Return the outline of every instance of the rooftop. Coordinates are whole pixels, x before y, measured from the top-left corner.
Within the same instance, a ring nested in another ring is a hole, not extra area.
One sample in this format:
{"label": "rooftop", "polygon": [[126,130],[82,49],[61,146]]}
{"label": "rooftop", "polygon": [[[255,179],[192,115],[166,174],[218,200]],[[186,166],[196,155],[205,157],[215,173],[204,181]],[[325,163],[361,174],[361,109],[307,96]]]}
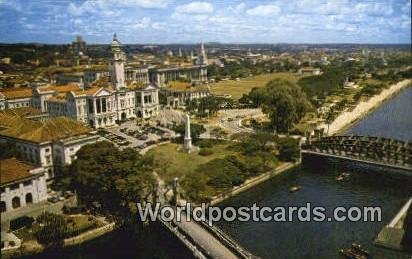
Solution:
{"label": "rooftop", "polygon": [[182,91],[186,91],[191,92],[208,90],[209,89],[205,86],[192,86],[192,84],[187,82],[174,81],[170,81],[167,88],[169,90]]}
{"label": "rooftop", "polygon": [[35,121],[15,116],[11,116],[0,112],[0,135],[24,140],[37,143],[62,139],[74,136],[83,135],[92,131],[93,130],[84,124],[75,120],[65,117],[61,117],[51,118],[46,121]]}
{"label": "rooftop", "polygon": [[32,89],[30,88],[14,88],[10,89],[0,90],[0,93],[4,95],[6,99],[15,99],[24,98],[28,98],[32,96]]}
{"label": "rooftop", "polygon": [[16,159],[17,158],[10,158],[6,159],[0,160],[0,173],[1,179],[0,184],[2,185],[13,182],[19,181],[33,176],[34,175],[29,172],[32,170],[36,168],[38,168],[37,167],[31,164],[26,163]]}
{"label": "rooftop", "polygon": [[6,114],[10,116],[17,116],[21,117],[34,116],[43,114],[41,110],[33,107],[20,107],[22,108],[7,109],[0,111],[0,115],[2,113]]}
{"label": "rooftop", "polygon": [[42,91],[56,91],[60,93],[66,93],[71,91],[75,91],[80,89],[78,85],[75,83],[69,83],[71,84],[57,86],[55,85],[50,85],[43,87],[39,87],[39,90]]}

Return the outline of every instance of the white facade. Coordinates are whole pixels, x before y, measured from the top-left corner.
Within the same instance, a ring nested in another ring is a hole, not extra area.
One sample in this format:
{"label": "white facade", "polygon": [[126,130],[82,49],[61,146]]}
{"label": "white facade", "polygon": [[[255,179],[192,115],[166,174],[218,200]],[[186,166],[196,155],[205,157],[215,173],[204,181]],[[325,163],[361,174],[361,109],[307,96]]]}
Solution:
{"label": "white facade", "polygon": [[94,143],[99,140],[99,136],[94,134],[87,135],[83,135],[70,137],[53,141],[46,141],[41,143],[33,142],[21,139],[13,138],[0,135],[0,141],[5,141],[14,144],[17,152],[23,161],[40,166],[44,169],[46,179],[52,179],[55,175],[55,169],[60,167],[66,164],[70,164],[75,154],[82,146]]}
{"label": "white facade", "polygon": [[[47,192],[46,177],[44,169],[42,167],[32,168],[27,172],[21,172],[25,169],[31,167],[31,165],[23,166],[22,170],[21,162],[14,159],[6,159],[10,161],[2,160],[0,163],[16,163],[14,167],[16,172],[7,172],[9,175],[15,173],[4,182],[1,183],[1,208],[2,212],[9,211],[42,201],[47,200]],[[12,167],[9,171],[14,169]],[[3,170],[2,173],[6,173]]]}
{"label": "white facade", "polygon": [[148,118],[152,116],[157,115],[159,108],[158,89],[151,85],[149,85],[146,87],[136,91],[136,113],[137,117]]}
{"label": "white facade", "polygon": [[112,83],[112,84],[116,90],[120,90],[120,89],[125,87],[125,74],[124,70],[125,56],[124,52],[121,49],[121,44],[117,39],[116,34],[114,34],[113,39],[111,46],[111,50],[113,55],[111,60],[110,67],[110,75]]}

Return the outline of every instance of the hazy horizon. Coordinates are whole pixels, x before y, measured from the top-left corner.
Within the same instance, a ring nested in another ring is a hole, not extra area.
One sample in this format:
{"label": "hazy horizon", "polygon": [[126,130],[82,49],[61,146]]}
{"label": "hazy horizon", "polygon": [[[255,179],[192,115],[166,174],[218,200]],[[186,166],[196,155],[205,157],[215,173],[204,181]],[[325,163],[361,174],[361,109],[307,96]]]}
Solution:
{"label": "hazy horizon", "polygon": [[0,33],[1,43],[21,43],[66,44],[74,40],[75,36],[80,35],[90,44],[109,44],[115,31],[120,41],[126,44],[195,44],[199,42],[216,42],[224,44],[411,44],[411,0],[382,0],[376,1],[346,0],[302,0],[298,1],[218,0],[201,1],[173,0],[41,0],[34,1],[15,0],[0,0],[0,24],[3,29]]}

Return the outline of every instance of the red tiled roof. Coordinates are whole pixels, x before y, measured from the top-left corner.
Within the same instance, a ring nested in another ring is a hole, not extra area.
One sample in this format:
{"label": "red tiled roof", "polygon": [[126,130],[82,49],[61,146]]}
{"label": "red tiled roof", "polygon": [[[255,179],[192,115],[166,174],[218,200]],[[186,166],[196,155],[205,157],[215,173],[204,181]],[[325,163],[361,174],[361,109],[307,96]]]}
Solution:
{"label": "red tiled roof", "polygon": [[32,89],[30,88],[14,88],[12,89],[1,90],[0,92],[5,96],[6,99],[15,99],[24,98],[28,98],[32,96]]}
{"label": "red tiled roof", "polygon": [[9,159],[0,160],[0,183],[1,185],[5,184],[22,180],[30,177],[34,175],[30,173],[30,170],[32,170],[36,168],[36,166],[20,161],[15,158],[7,158]]}

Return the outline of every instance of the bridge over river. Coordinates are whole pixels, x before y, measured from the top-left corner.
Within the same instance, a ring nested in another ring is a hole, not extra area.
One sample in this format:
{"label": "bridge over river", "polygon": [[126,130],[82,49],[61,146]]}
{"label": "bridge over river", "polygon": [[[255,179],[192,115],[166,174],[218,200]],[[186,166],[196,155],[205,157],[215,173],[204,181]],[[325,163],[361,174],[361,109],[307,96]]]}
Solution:
{"label": "bridge over river", "polygon": [[195,257],[200,259],[211,258],[233,259],[242,258],[260,258],[253,255],[242,247],[239,244],[218,228],[214,226],[210,226],[204,222],[197,222],[193,220],[187,220],[188,215],[182,211],[181,216],[181,220],[165,221],[160,217],[157,219],[168,229],[189,249],[190,249]]}
{"label": "bridge over river", "polygon": [[412,176],[412,143],[404,141],[387,138],[364,136],[330,136],[326,137],[322,137],[312,140],[308,137],[306,143],[302,144],[301,149],[303,159],[307,155],[318,155],[355,161],[379,166],[399,169],[405,172],[407,175]]}

